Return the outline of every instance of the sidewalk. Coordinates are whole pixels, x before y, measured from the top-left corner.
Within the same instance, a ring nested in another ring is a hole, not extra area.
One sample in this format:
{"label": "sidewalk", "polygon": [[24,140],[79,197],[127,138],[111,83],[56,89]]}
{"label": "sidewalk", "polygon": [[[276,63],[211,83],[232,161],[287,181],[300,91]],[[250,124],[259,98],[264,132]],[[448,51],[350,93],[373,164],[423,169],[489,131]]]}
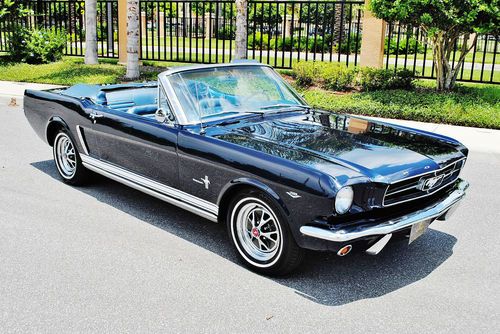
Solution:
{"label": "sidewalk", "polygon": [[[454,138],[460,141],[471,150],[490,153],[500,153],[500,130],[478,128],[458,126],[443,124],[427,123],[412,121],[371,117],[364,117],[367,118],[419,129],[440,134]],[[0,81],[0,108],[7,106],[10,102],[10,98],[16,98],[18,105],[22,105],[22,98],[25,89],[47,89],[56,88],[62,86],[44,84],[26,83],[16,82]]]}
{"label": "sidewalk", "polygon": [[374,117],[364,117],[367,118],[395,124],[399,125],[436,133],[456,139],[460,141],[472,151],[477,151],[489,153],[495,153],[500,154],[500,130],[459,126],[444,124],[428,123],[413,121],[380,118]]}
{"label": "sidewalk", "polygon": [[24,89],[31,89],[42,90],[55,88],[62,87],[62,86],[48,84],[28,83],[22,82],[0,81],[0,96],[21,97],[24,95]]}

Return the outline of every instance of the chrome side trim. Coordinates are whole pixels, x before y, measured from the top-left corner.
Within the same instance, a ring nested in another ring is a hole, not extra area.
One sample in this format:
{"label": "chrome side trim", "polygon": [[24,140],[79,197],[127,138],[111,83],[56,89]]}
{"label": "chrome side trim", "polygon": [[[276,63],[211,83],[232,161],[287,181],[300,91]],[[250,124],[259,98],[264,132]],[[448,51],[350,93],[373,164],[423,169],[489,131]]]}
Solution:
{"label": "chrome side trim", "polygon": [[78,125],[76,127],[76,131],[81,145],[85,154],[88,155],[89,153],[88,149],[83,138],[81,131],[82,127]]}
{"label": "chrome side trim", "polygon": [[302,226],[299,231],[304,235],[334,242],[345,242],[369,236],[386,235],[408,227],[419,222],[431,219],[432,220],[442,216],[446,212],[454,207],[465,195],[465,191],[468,187],[469,183],[461,179],[454,191],[448,195],[445,199],[424,209],[375,225],[363,226],[351,226],[337,230],[329,230],[322,228],[311,226]]}
{"label": "chrome side trim", "polygon": [[129,171],[117,166],[104,162],[86,155],[81,154],[82,163],[87,168],[95,172],[155,197],[212,221],[217,223],[218,211],[219,207],[215,204],[197,197],[147,178]]}

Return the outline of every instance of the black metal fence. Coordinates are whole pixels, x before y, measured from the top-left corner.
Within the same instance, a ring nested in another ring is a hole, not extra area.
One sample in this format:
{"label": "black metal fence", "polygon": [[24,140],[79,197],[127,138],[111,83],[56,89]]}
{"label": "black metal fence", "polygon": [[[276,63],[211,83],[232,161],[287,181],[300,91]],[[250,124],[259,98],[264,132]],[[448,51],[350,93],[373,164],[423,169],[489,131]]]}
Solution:
{"label": "black metal fence", "polygon": [[[53,28],[58,31],[64,31],[67,35],[67,43],[65,51],[65,55],[82,56],[85,52],[85,1],[61,0],[29,0],[24,2],[27,8],[31,9],[32,14],[16,21],[10,20],[4,20],[0,22],[0,51],[8,51],[9,47],[9,39],[17,28],[21,27],[32,28]],[[117,0],[97,0],[97,25],[98,55],[101,57],[118,57],[118,4]]]}
{"label": "black metal fence", "polygon": [[[387,24],[385,46],[385,64],[386,68],[406,68],[412,70],[416,76],[426,78],[435,78],[435,70],[433,60],[432,48],[428,46],[426,34],[418,28],[402,25],[395,23]],[[465,81],[495,83],[500,83],[500,66],[497,59],[497,54],[500,50],[500,36],[488,35],[478,35],[476,40],[472,34],[467,42],[469,47],[473,47],[467,55],[463,65],[457,77],[458,81]],[[451,63],[453,67],[457,64],[460,54],[460,50],[465,39],[462,37],[456,41],[451,57]]]}
{"label": "black metal fence", "polygon": [[236,10],[234,1],[170,1],[149,0],[140,2],[141,22],[140,26],[141,46],[141,58],[145,60],[156,60],[207,63],[226,62],[231,60],[234,47],[235,25]]}
{"label": "black metal fence", "polygon": [[[247,22],[248,36],[248,57],[278,68],[291,68],[295,62],[307,60],[341,62],[350,66],[359,64],[362,36],[363,0],[331,1],[280,0],[276,1],[254,0],[249,2]],[[204,63],[217,63],[231,61],[235,49],[236,7],[233,0],[206,1],[202,0],[141,0],[140,5],[140,25],[141,59],[150,60]],[[67,33],[68,41],[65,53],[69,55],[82,56],[85,50],[85,18],[84,1],[68,0],[23,0],[34,14],[15,22],[7,20],[0,21],[0,51],[8,51],[10,35],[20,26],[30,27],[53,27]],[[432,49],[428,46],[425,34],[418,29],[397,24],[387,24],[385,47],[385,68],[408,68],[420,77],[431,78],[436,76],[432,59]],[[497,55],[500,36],[480,35],[467,58],[457,80],[500,83]],[[118,57],[118,0],[97,0],[97,21],[98,55],[102,57]],[[453,65],[458,61],[459,50],[463,40],[458,40],[452,55]]]}
{"label": "black metal fence", "polygon": [[[362,1],[281,1],[250,1],[248,11],[248,57],[281,68],[290,68],[294,61],[307,60],[330,61],[339,61],[354,65],[358,64],[361,35]],[[141,33],[142,59],[210,63],[231,61],[234,51],[236,7],[234,1],[179,1],[145,0],[140,2],[141,14]]]}

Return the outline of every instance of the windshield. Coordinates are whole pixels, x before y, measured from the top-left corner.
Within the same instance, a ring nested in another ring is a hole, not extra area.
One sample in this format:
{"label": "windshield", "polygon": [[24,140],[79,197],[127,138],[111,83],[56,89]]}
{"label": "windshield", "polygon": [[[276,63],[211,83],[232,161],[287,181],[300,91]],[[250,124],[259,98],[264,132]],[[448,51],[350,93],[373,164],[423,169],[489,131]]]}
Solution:
{"label": "windshield", "polygon": [[211,121],[223,118],[238,116],[238,114],[261,113],[271,113],[290,107],[305,107],[299,96],[290,88],[283,81],[271,68],[264,66],[228,66],[180,72],[168,77],[171,84],[189,123],[196,123],[200,121]]}

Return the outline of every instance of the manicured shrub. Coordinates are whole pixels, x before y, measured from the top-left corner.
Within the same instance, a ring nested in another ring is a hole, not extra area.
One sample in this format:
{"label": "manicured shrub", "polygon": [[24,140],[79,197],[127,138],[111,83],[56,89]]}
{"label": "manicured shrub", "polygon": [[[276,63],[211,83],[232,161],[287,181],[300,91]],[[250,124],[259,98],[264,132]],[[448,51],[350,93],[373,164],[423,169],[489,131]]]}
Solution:
{"label": "manicured shrub", "polygon": [[413,72],[406,69],[396,69],[398,70],[386,69],[348,67],[344,64],[339,63],[317,62],[297,62],[293,67],[293,74],[299,86],[306,87],[313,85],[319,86],[327,90],[338,91],[344,91],[353,89],[357,89],[365,91],[370,91],[392,89],[402,89],[409,90],[413,88],[415,79]]}
{"label": "manicured shrub", "polygon": [[325,38],[323,38],[317,37],[315,41],[314,37],[309,39],[310,44],[309,51],[312,52],[316,53],[329,52],[329,51],[331,47],[331,36],[325,36]]}
{"label": "manicured shrub", "polygon": [[320,67],[318,63],[314,62],[298,62],[293,65],[293,70],[296,82],[299,86],[306,87],[310,86],[318,79],[320,71]]}
{"label": "manicured shrub", "polygon": [[389,46],[388,50],[388,38],[385,38],[384,51],[392,55],[397,55],[414,54],[416,49],[418,53],[423,53],[425,49],[423,43],[418,43],[417,46],[417,41],[415,37],[410,37],[408,40],[408,48],[406,48],[407,41],[407,37],[401,37],[398,45],[397,38],[398,37],[394,37],[390,39]]}
{"label": "manicured shrub", "polygon": [[305,52],[306,50],[309,52],[319,53],[323,51],[327,52],[329,50],[331,43],[321,37],[307,37],[303,36],[299,39],[298,37],[284,37],[286,38],[278,37],[272,38],[270,42],[270,49],[274,50],[283,51],[294,51]]}
{"label": "manicured shrub", "polygon": [[292,38],[290,37],[285,37],[284,39],[281,37],[276,37],[271,39],[270,43],[270,47],[272,50],[285,51],[290,51],[295,50],[294,46],[292,42]]}
{"label": "manicured shrub", "polygon": [[360,71],[358,78],[358,83],[361,88],[366,91],[369,91],[382,89],[386,89],[388,81],[389,81],[392,73],[385,69],[380,69],[367,67],[363,67]]}
{"label": "manicured shrub", "polygon": [[[302,37],[301,42],[301,47],[302,51],[305,51],[306,49],[310,52],[316,53],[327,52],[330,50],[331,46],[331,36],[329,35],[324,38],[317,36],[315,40],[315,38],[311,36],[307,37]],[[297,49],[298,49],[298,40],[293,42],[295,44]]]}
{"label": "manicured shrub", "polygon": [[414,88],[415,84],[415,76],[414,74],[411,70],[407,69],[397,69],[392,77],[390,88],[391,89],[402,89],[409,90]]}
{"label": "manicured shrub", "polygon": [[336,51],[343,54],[354,53],[359,53],[361,49],[361,35],[357,33],[357,37],[354,33],[349,36],[342,37],[342,41],[339,46],[338,44],[336,47]]}
{"label": "manicured shrub", "polygon": [[387,69],[379,69],[366,67],[361,69],[358,78],[358,85],[365,91],[369,91],[391,89],[409,89],[413,88],[415,78],[413,74],[410,70],[404,69],[391,70]]}
{"label": "manicured shrub", "polygon": [[53,28],[49,29],[39,29],[29,30],[21,28],[14,32],[10,41],[10,55],[13,60],[21,62],[25,62],[33,64],[50,63],[61,59],[66,45],[66,33],[63,31],[57,31]]}
{"label": "manicured shrub", "polygon": [[351,67],[349,68],[343,64],[337,63],[322,63],[320,69],[320,76],[322,81],[321,86],[328,90],[341,91],[345,91],[353,88],[355,84],[356,75],[358,71],[356,67]]}
{"label": "manicured shrub", "polygon": [[269,39],[269,35],[259,32],[255,32],[255,38],[253,33],[249,34],[248,37],[248,48],[251,49],[261,49],[262,46],[262,50],[267,50],[268,46]]}

